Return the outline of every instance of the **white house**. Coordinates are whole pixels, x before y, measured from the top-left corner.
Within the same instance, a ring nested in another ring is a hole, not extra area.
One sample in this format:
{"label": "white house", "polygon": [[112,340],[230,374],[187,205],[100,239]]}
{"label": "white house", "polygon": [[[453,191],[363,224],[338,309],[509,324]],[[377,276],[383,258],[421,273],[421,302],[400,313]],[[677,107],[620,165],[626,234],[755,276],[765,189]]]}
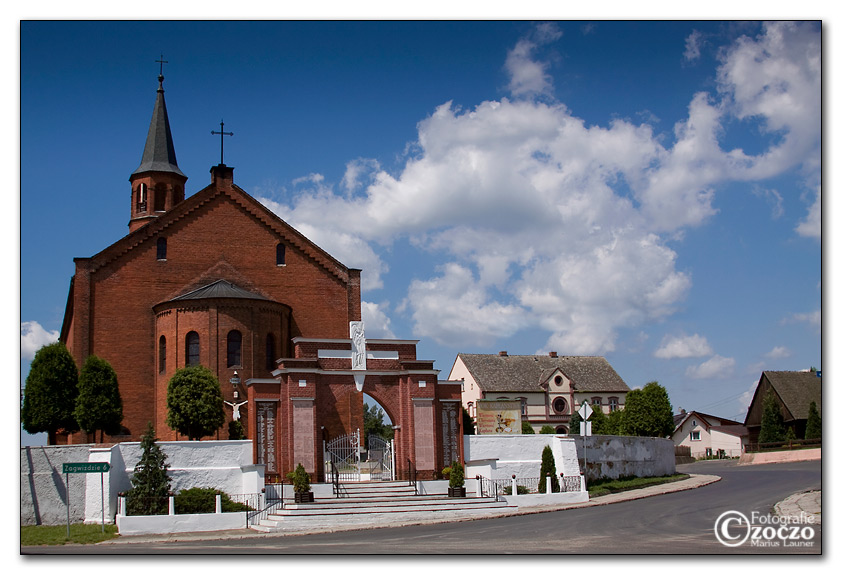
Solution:
{"label": "white house", "polygon": [[536,432],[544,425],[551,425],[557,433],[568,433],[571,415],[586,401],[594,408],[600,406],[605,414],[623,408],[629,388],[604,357],[588,356],[560,356],[554,352],[544,355],[510,355],[504,351],[497,354],[458,354],[449,374],[449,381],[462,381],[462,403],[471,416],[475,419],[477,401],[481,399],[492,400],[519,400],[521,404],[521,418],[532,425]]}
{"label": "white house", "polygon": [[722,455],[729,457],[739,457],[744,450],[748,437],[748,429],[739,422],[695,411],[686,412],[683,408],[680,413],[674,416],[675,428],[672,438],[675,445],[688,446],[693,457],[706,457]]}

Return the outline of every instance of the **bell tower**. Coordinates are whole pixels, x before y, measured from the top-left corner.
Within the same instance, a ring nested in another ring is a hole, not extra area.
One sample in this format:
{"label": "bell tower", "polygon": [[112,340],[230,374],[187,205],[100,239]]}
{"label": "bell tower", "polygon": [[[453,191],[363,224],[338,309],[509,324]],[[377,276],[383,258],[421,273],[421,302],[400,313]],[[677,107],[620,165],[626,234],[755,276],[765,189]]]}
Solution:
{"label": "bell tower", "polygon": [[162,60],[155,61],[161,63],[161,72],[158,77],[159,85],[150,125],[140,165],[130,176],[131,188],[131,215],[129,223],[129,232],[133,232],[169,210],[184,199],[185,184],[188,179],[178,167],[164,96],[163,81],[163,64],[167,62]]}

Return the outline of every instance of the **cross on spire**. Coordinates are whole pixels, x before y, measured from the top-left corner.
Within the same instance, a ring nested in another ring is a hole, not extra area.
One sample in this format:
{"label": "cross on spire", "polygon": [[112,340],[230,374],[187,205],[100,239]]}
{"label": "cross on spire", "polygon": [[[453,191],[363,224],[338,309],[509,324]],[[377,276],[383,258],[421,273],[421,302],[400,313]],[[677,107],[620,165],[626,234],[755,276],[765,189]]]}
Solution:
{"label": "cross on spire", "polygon": [[160,59],[155,61],[156,63],[160,63],[160,76],[163,76],[163,64],[168,63],[168,61],[163,60],[163,54],[161,54]]}
{"label": "cross on spire", "polygon": [[220,123],[221,131],[217,132],[212,130],[211,133],[213,135],[220,135],[221,154],[220,159],[220,165],[224,165],[224,136],[234,136],[233,132],[224,132],[224,123],[222,120]]}

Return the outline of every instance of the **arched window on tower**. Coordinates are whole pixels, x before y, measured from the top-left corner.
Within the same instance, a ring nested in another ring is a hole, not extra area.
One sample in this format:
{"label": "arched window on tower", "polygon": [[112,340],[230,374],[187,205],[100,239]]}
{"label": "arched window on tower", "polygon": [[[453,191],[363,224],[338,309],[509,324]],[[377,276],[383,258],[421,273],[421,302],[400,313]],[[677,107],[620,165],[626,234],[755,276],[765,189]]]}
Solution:
{"label": "arched window on tower", "polygon": [[159,372],[163,374],[166,370],[166,338],[162,335],[159,339]]}
{"label": "arched window on tower", "polygon": [[166,198],[167,188],[166,184],[160,183],[155,186],[154,210],[157,212],[164,211],[166,210]]}
{"label": "arched window on tower", "polygon": [[148,193],[148,189],[146,183],[141,183],[138,188],[137,195],[137,212],[145,212],[147,208]]}
{"label": "arched window on tower", "polygon": [[276,247],[276,266],[285,266],[285,245],[282,243],[278,243]]}
{"label": "arched window on tower", "polygon": [[227,367],[241,366],[241,358],[242,336],[240,332],[236,330],[233,330],[228,332],[227,341]]}
{"label": "arched window on tower", "polygon": [[163,237],[159,237],[157,241],[157,260],[162,261],[167,259],[167,239]]}
{"label": "arched window on tower", "polygon": [[194,331],[190,331],[186,337],[186,351],[185,355],[186,359],[186,366],[194,366],[199,365],[200,347],[200,343],[199,334]]}
{"label": "arched window on tower", "polygon": [[275,369],[275,360],[277,359],[275,356],[275,340],[273,334],[269,333],[266,338],[266,370],[270,372]]}

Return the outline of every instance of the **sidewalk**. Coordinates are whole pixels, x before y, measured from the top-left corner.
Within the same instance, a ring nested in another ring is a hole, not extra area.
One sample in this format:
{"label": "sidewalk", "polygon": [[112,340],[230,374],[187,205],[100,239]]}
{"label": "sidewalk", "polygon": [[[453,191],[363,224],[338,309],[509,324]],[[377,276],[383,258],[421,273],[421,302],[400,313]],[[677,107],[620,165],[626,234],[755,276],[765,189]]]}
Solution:
{"label": "sidewalk", "polygon": [[712,475],[691,475],[688,479],[670,483],[601,496],[584,503],[561,505],[532,506],[519,504],[517,510],[479,516],[470,514],[456,515],[447,515],[443,513],[420,513],[412,517],[399,513],[392,519],[385,520],[381,518],[367,523],[344,524],[340,522],[328,527],[310,528],[299,528],[279,533],[264,533],[249,529],[207,532],[124,536],[97,544],[100,545],[141,543],[151,542],[163,542],[236,539],[262,537],[281,537],[289,535],[297,535],[334,532],[428,524],[458,522],[518,515],[524,515],[577,508],[599,506],[697,488],[719,481],[720,477]]}
{"label": "sidewalk", "polygon": [[806,521],[813,524],[821,525],[822,521],[821,514],[821,490],[814,490],[795,494],[776,504],[774,508],[776,515],[782,517],[797,518],[798,521]]}

